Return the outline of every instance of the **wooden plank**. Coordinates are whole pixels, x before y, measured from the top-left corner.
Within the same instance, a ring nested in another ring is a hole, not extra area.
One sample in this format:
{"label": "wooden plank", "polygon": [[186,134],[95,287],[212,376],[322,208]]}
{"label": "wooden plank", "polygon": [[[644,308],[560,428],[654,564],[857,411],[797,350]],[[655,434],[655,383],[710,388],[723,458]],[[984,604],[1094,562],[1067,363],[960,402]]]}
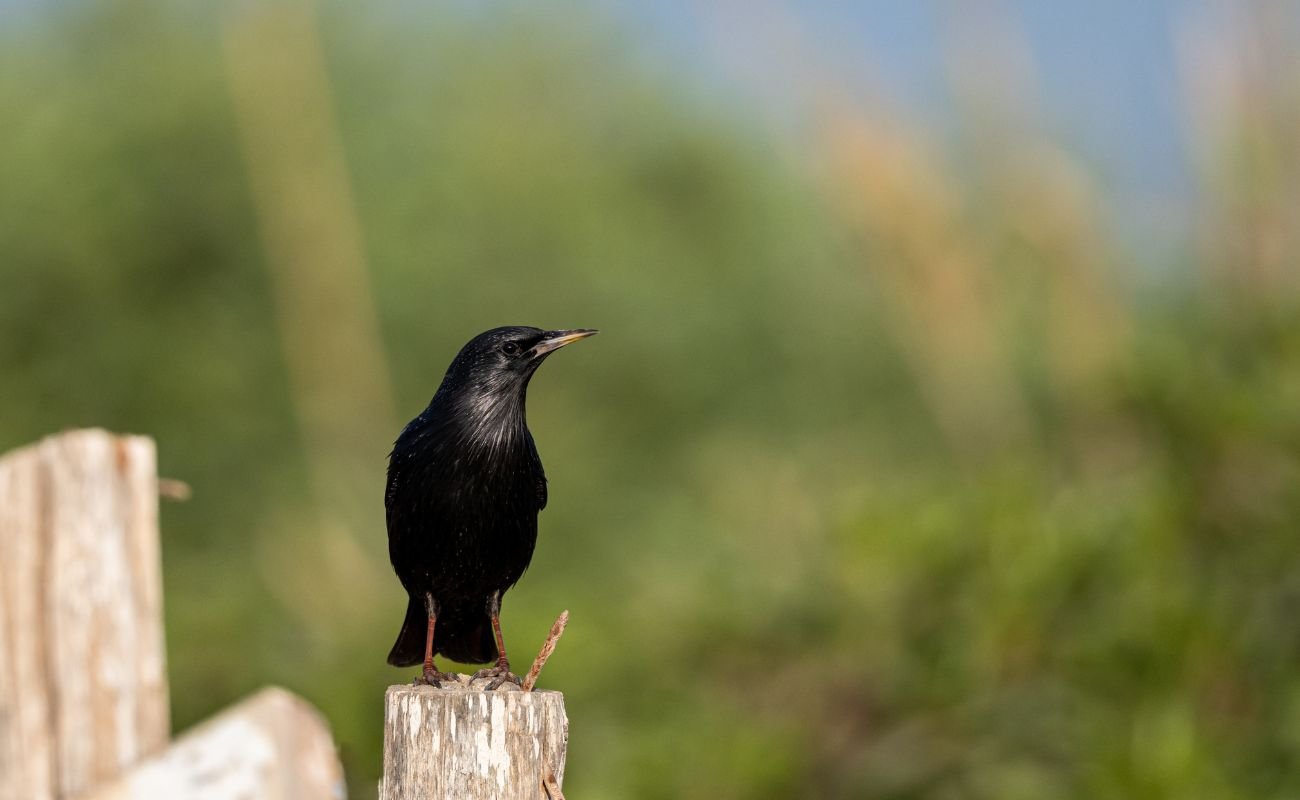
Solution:
{"label": "wooden plank", "polygon": [[112,777],[165,745],[170,735],[161,606],[161,575],[158,540],[156,459],[153,442],[146,437],[114,436],[100,429],[59,434],[0,460],[0,800],[39,800],[76,795]]}
{"label": "wooden plank", "polygon": [[186,733],[164,752],[138,766],[123,778],[79,800],[227,800],[231,798],[258,798],[262,800],[318,800],[345,797],[343,774],[326,721],[309,704],[287,691],[272,687],[261,691]]}
{"label": "wooden plank", "polygon": [[380,788],[380,800],[503,800],[547,798],[544,781],[553,777],[553,787],[562,786],[568,735],[568,722],[562,693],[550,691],[524,692],[510,684],[490,693],[470,684],[468,676],[460,676],[460,684],[444,683],[443,688],[403,685],[389,687],[385,699],[384,773]]}

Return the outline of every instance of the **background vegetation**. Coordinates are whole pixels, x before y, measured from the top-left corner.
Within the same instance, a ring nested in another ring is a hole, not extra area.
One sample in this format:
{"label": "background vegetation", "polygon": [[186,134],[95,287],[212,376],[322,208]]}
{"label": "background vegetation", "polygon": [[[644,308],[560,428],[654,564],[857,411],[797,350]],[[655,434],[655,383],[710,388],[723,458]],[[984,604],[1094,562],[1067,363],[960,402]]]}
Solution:
{"label": "background vegetation", "polygon": [[[813,43],[773,37],[799,89],[795,124],[778,125],[743,103],[720,107],[644,57],[626,31],[575,5],[562,14],[512,5],[430,12],[411,5],[165,5],[125,0],[8,10],[0,41],[0,448],[70,426],[98,425],[157,437],[163,474],[192,484],[193,500],[163,509],[167,629],[176,728],[184,728],[263,683],[283,683],[320,705],[340,740],[354,796],[370,796],[377,776],[383,687],[410,677],[382,663],[405,604],[387,564],[381,506],[384,455],[400,424],[424,405],[461,342],[494,324],[600,327],[602,335],[553,359],[534,381],[529,414],[553,484],[534,567],[505,603],[511,652],[532,652],[561,608],[574,619],[544,682],[567,693],[573,726],[567,791],[578,798],[1284,798],[1300,794],[1300,302],[1300,65],[1281,12],[1245,17],[1248,41],[1223,33],[1188,49],[1188,132],[1201,164],[1187,240],[1134,250],[1115,239],[1095,177],[1017,107],[955,80],[964,113],[956,142],[915,127],[818,70]],[[763,35],[732,5],[737,35]]]}

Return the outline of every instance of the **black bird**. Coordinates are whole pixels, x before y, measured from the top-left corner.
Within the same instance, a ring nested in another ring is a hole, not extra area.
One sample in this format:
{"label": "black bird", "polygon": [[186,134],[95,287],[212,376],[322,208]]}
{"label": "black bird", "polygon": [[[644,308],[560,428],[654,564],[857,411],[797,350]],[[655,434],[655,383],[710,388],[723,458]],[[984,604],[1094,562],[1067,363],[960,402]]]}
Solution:
{"label": "black bird", "polygon": [[545,358],[560,347],[597,333],[587,329],[545,331],[530,327],[501,327],[482,333],[468,342],[454,359],[430,404],[402,430],[390,455],[385,501],[391,563],[409,598],[405,620],[387,661],[398,668],[423,663],[422,681],[436,686],[449,676],[434,668],[435,653],[466,664],[496,661],[496,667],[480,671],[475,677],[492,677],[491,689],[517,677],[511,674],[499,622],[501,596],[519,580],[531,560],[537,537],[537,514],[547,503],[546,476],[525,419],[525,396],[530,379]]}

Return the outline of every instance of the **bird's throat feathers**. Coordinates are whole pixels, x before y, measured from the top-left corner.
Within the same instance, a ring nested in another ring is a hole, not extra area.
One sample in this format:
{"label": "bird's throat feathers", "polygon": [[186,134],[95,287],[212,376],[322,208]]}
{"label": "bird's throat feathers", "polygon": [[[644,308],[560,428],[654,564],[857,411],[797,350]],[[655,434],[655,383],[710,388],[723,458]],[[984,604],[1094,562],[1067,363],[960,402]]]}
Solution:
{"label": "bird's throat feathers", "polygon": [[468,393],[457,399],[459,413],[453,415],[461,443],[468,449],[496,452],[522,442],[528,434],[525,413],[524,392],[522,388],[517,392],[500,392]]}
{"label": "bird's throat feathers", "polygon": [[452,394],[439,393],[418,420],[425,433],[434,435],[417,437],[431,443],[438,442],[444,447],[455,448],[457,457],[495,456],[518,447],[526,447],[528,436],[525,412],[526,386],[463,391]]}

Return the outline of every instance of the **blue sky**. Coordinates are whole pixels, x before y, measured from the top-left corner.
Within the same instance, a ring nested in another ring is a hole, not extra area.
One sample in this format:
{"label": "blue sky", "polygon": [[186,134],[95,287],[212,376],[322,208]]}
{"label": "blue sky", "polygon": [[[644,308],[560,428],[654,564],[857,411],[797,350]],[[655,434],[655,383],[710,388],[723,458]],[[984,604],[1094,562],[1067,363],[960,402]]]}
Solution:
{"label": "blue sky", "polygon": [[[847,84],[870,87],[907,115],[941,131],[955,120],[946,60],[961,27],[953,24],[953,8],[977,16],[979,7],[999,10],[1025,45],[1036,91],[1029,104],[1039,125],[1078,156],[1115,196],[1114,217],[1136,237],[1154,230],[1172,237],[1185,232],[1195,178],[1186,129],[1185,88],[1179,73],[1179,35],[1189,22],[1233,6],[1231,0],[958,0],[924,2],[905,0],[766,0],[750,7],[740,0],[606,0],[620,13],[630,16],[647,43],[713,80],[710,71],[736,72],[736,59],[763,59],[762,46],[748,47],[744,40],[762,33],[743,24],[743,15],[764,5],[778,5],[799,29],[798,37]],[[728,46],[730,63],[716,55],[720,40],[741,39],[739,46]],[[719,30],[718,6],[729,8],[727,30]]]}
{"label": "blue sky", "polygon": [[[782,86],[779,64],[772,63],[760,17],[762,8],[781,8],[804,46],[845,85],[873,89],[895,108],[941,134],[954,123],[946,60],[962,27],[953,23],[954,9],[980,20],[981,9],[992,9],[1011,21],[1027,48],[1036,91],[1029,105],[1037,113],[1033,121],[1069,147],[1117,197],[1115,216],[1131,228],[1155,227],[1175,236],[1182,231],[1195,181],[1186,133],[1185,90],[1179,77],[1177,34],[1192,16],[1251,4],[1252,0],[575,0],[560,13],[572,13],[589,2],[631,22],[629,32],[647,59],[710,92],[761,101],[777,114],[799,110],[795,85]],[[36,0],[0,0],[0,25],[42,8]],[[492,13],[529,0],[457,0],[458,6]],[[758,75],[770,85],[760,93],[743,84]]]}

